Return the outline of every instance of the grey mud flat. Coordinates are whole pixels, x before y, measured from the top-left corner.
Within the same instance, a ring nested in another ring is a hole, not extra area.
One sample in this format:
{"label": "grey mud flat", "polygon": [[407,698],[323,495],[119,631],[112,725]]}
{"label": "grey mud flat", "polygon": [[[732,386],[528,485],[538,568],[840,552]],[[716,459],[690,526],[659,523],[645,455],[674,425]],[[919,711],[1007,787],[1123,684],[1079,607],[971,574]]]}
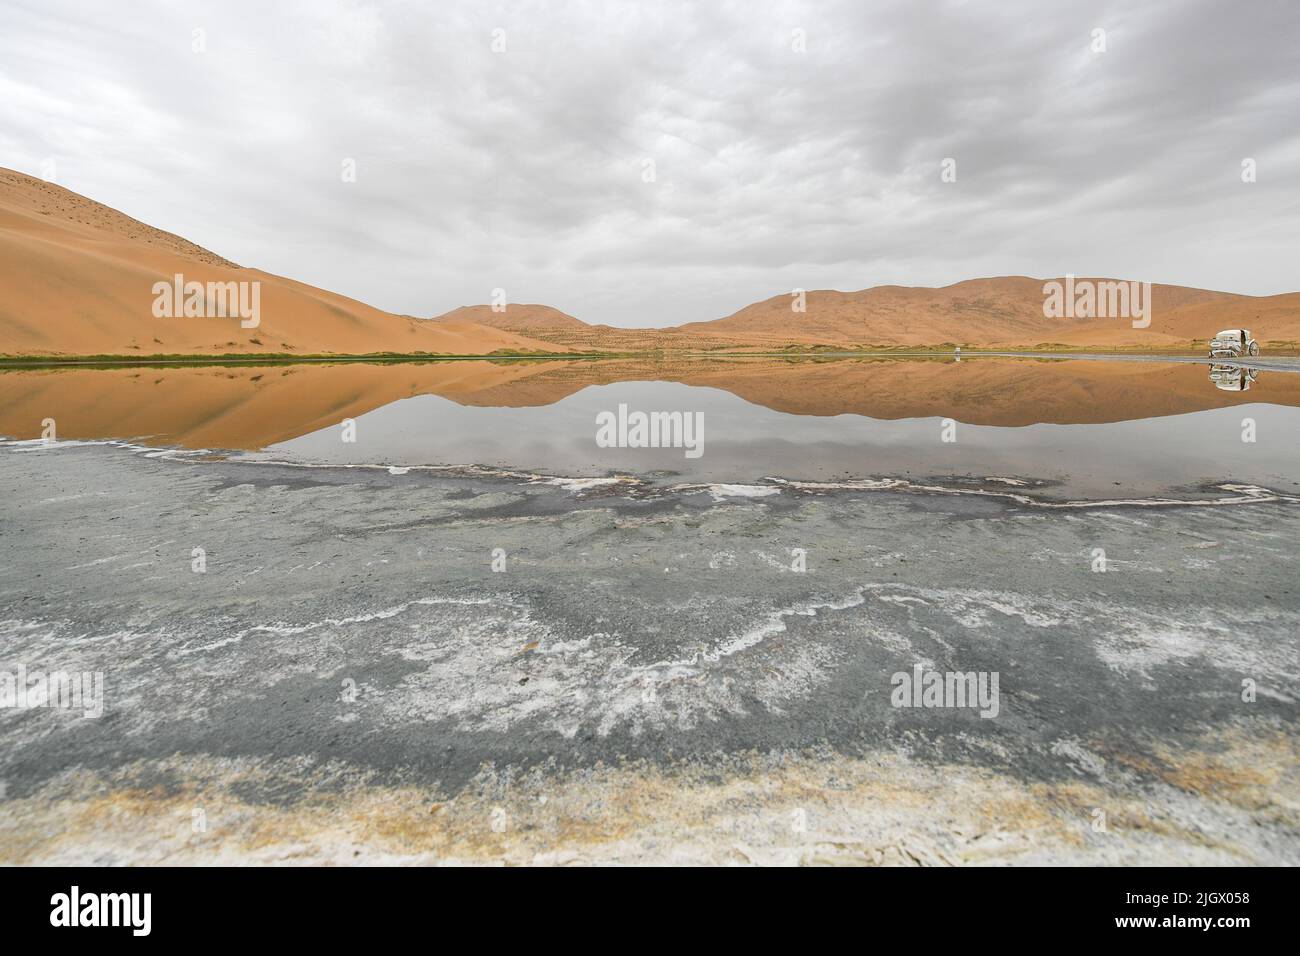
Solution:
{"label": "grey mud flat", "polygon": [[[172,457],[113,445],[0,446],[0,669],[104,673],[103,717],[55,709],[0,709],[0,863],[321,862],[1300,863],[1300,777],[1296,731],[1300,620],[1300,506],[1292,499],[1221,505],[1047,509],[1000,497],[850,490],[740,495],[724,486],[640,497],[602,486]],[[998,673],[999,713],[891,706],[892,674],[924,668]]]}

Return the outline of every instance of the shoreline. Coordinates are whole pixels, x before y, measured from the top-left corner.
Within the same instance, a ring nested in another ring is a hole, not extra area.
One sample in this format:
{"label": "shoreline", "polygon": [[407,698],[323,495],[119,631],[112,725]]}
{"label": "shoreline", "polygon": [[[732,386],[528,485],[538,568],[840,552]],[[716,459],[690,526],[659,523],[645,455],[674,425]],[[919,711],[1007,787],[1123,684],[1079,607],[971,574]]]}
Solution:
{"label": "shoreline", "polygon": [[485,480],[511,484],[551,486],[582,500],[595,503],[608,498],[648,501],[707,494],[716,502],[767,498],[772,496],[811,497],[844,494],[895,494],[920,497],[965,497],[999,501],[1020,507],[1056,511],[1078,510],[1195,508],[1273,504],[1300,505],[1300,495],[1230,478],[1204,480],[1195,486],[1198,495],[1176,497],[1172,488],[1141,496],[1101,498],[1064,498],[1030,493],[1049,491],[1061,482],[1029,476],[955,475],[907,476],[884,474],[836,479],[801,479],[770,475],[740,480],[662,482],[638,474],[570,475],[543,473],[520,468],[467,463],[394,465],[380,462],[334,462],[258,457],[268,453],[235,449],[184,448],[176,445],[154,446],[123,439],[70,439],[47,442],[42,439],[21,439],[0,434],[0,450],[35,451],[97,446],[122,450],[146,459],[201,466],[217,464],[323,472],[385,474],[396,478],[413,474],[436,480],[462,481]]}
{"label": "shoreline", "polygon": [[674,361],[747,358],[826,359],[863,358],[940,358],[952,360],[988,357],[1189,362],[1300,372],[1300,354],[1279,353],[1243,359],[1216,359],[1187,351],[1140,352],[1129,350],[1014,350],[974,349],[957,353],[950,349],[900,349],[876,351],[664,351],[521,354],[493,353],[477,355],[388,354],[336,355],[296,355],[289,353],[224,354],[213,356],[164,355],[51,356],[0,356],[0,370],[11,368],[103,367],[268,366],[303,364],[412,364],[466,361],[595,361],[628,359]]}
{"label": "shoreline", "polygon": [[[22,543],[0,569],[0,665],[105,673],[104,718],[84,719],[52,710],[0,714],[0,776],[9,786],[0,821],[0,858],[8,862],[507,862],[787,861],[857,863],[1300,862],[1295,699],[1300,597],[1295,588],[1297,509],[1181,508],[1150,512],[1028,510],[1001,499],[888,493],[745,498],[588,496],[544,483],[391,474],[375,469],[242,468],[236,460],[187,463],[117,448],[70,445],[56,454],[0,450],[0,533]],[[915,666],[1001,672],[1001,711],[991,720],[967,710],[894,710],[889,675]],[[1105,547],[1112,573],[1094,574],[1092,547]],[[1242,675],[1259,684],[1258,701],[1242,701]],[[806,551],[806,572],[790,569],[790,547]],[[205,573],[192,570],[194,547],[206,551]],[[191,830],[193,810],[205,812],[206,832]],[[493,548],[507,555],[504,573],[492,570]],[[1106,811],[1108,831],[1094,830],[1095,809]]]}

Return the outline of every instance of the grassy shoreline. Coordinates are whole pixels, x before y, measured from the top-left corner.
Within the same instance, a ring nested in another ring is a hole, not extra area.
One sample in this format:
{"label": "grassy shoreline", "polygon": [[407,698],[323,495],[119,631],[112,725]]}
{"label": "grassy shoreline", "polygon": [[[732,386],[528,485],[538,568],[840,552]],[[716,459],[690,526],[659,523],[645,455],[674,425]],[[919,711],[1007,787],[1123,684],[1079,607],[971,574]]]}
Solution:
{"label": "grassy shoreline", "polygon": [[321,354],[303,355],[291,353],[224,353],[217,355],[164,354],[131,356],[126,355],[50,356],[0,356],[0,368],[81,366],[86,367],[149,366],[153,367],[320,364],[345,363],[411,363],[465,361],[567,360],[587,358],[613,358],[630,356],[637,353],[497,353],[454,355],[450,354],[410,353]]}

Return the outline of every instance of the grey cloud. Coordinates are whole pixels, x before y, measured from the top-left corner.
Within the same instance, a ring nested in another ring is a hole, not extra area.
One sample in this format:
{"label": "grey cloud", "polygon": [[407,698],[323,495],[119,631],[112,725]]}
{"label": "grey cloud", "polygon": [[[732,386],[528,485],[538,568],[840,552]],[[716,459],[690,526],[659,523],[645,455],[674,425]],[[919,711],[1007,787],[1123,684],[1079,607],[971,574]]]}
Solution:
{"label": "grey cloud", "polygon": [[[595,323],[654,325],[714,318],[791,287],[856,289],[880,283],[940,284],[988,274],[1110,274],[1262,294],[1296,289],[1294,254],[1300,243],[1300,80],[1293,64],[1300,9],[1295,3],[1140,2],[615,3],[328,2],[110,5],[66,0],[11,0],[0,13],[0,163],[35,173],[53,157],[63,184],[247,264],[299,278],[399,312],[430,316],[506,288],[512,301],[547,302]],[[1259,183],[1240,183],[1240,161],[1259,161]],[[1107,30],[1107,53],[1088,50],[1093,27]],[[958,182],[939,181],[944,157],[957,159]],[[357,160],[358,182],[340,182],[343,158]],[[206,30],[207,52],[191,52],[193,29]],[[495,28],[505,29],[506,53],[490,50]],[[642,182],[642,160],[655,161],[656,182]],[[806,53],[791,49],[795,29],[806,32]]]}

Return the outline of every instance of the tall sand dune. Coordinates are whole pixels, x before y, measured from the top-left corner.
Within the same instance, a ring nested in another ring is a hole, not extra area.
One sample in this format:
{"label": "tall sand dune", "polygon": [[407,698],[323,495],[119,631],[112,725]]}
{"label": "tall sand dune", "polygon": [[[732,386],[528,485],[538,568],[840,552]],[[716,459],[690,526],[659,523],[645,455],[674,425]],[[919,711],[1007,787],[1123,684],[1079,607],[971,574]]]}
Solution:
{"label": "tall sand dune", "polygon": [[[240,266],[182,238],[154,228],[61,187],[8,169],[0,171],[0,355],[47,356],[273,353],[308,354],[359,354],[381,352],[422,352],[446,354],[486,354],[496,351],[558,351],[554,345],[463,319],[437,323],[392,314],[300,282]],[[154,283],[173,282],[177,273],[192,282],[260,282],[259,325],[243,328],[239,317],[156,317]]]}

